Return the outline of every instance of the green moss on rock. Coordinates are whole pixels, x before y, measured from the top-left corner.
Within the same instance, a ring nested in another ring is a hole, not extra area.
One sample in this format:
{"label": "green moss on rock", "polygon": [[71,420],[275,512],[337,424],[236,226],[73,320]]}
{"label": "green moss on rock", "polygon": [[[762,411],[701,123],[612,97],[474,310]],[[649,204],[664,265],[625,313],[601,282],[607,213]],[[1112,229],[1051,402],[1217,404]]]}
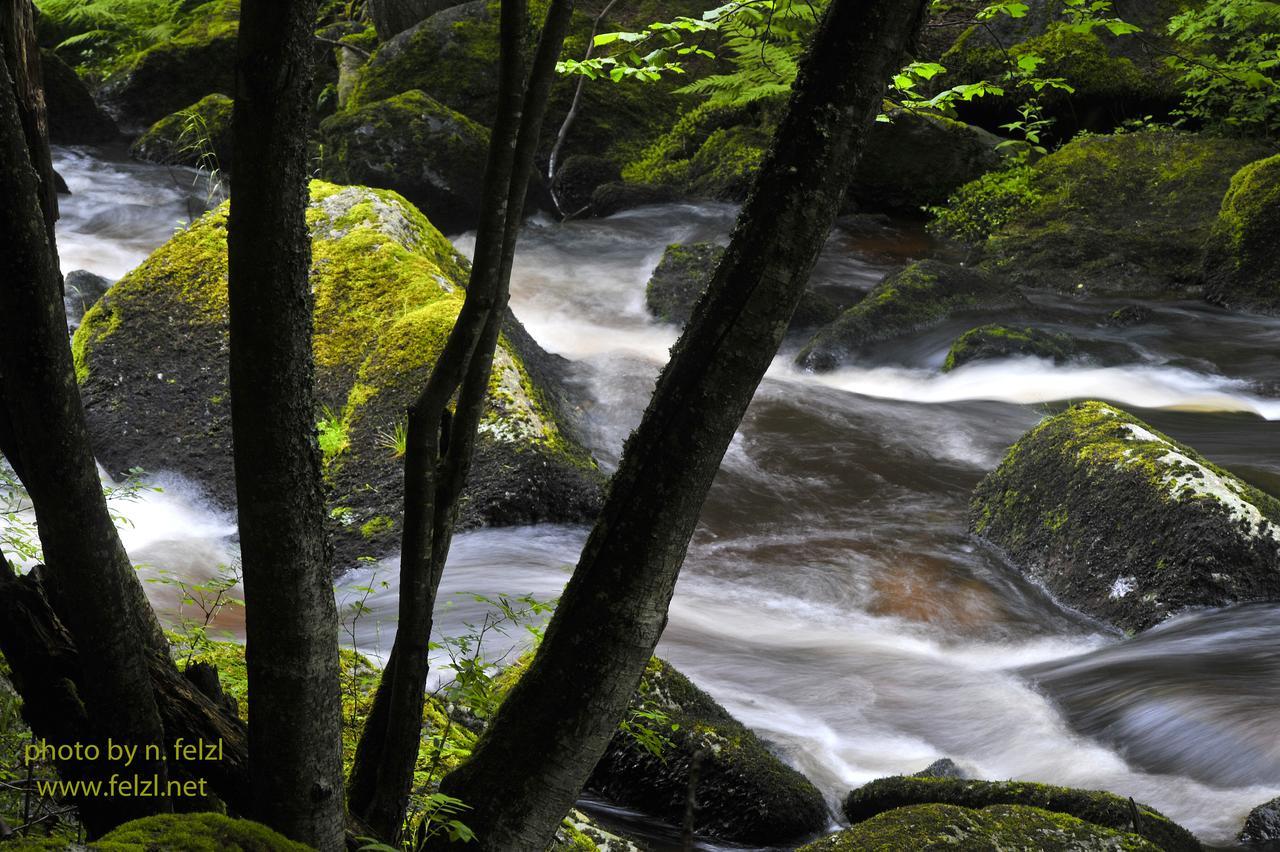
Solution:
{"label": "green moss on rock", "polygon": [[1010,175],[1000,191],[992,192],[991,179],[959,189],[954,204],[962,211],[954,216],[959,226],[942,226],[971,238],[991,234],[982,245],[984,267],[1010,276],[1016,283],[1072,291],[1104,291],[1150,294],[1184,291],[1197,285],[1201,276],[1201,248],[1209,234],[1231,178],[1242,165],[1270,152],[1262,143],[1167,131],[1154,131],[1106,137],[1082,137],[1039,161],[1026,174]]}
{"label": "green moss on rock", "polygon": [[489,138],[487,129],[417,89],[357,108],[346,110],[325,120],[320,127],[324,150],[321,176],[342,183],[362,184],[399,192],[425,213],[437,226],[451,233],[475,227],[478,222]]}
{"label": "green moss on rock", "polygon": [[837,320],[817,333],[797,356],[797,364],[819,372],[835,369],[869,344],[903,335],[941,322],[951,316],[978,311],[1009,309],[1024,304],[1023,296],[1002,278],[977,269],[955,266],[932,259],[912,264],[879,284],[860,302],[844,312]]}
{"label": "green moss on rock", "polygon": [[[346,509],[332,520],[340,564],[384,552],[395,545],[395,525],[366,525],[376,517],[398,518],[404,463],[384,446],[415,396],[460,308],[468,264],[418,210],[394,192],[314,182],[307,217],[311,229],[316,385],[319,404],[341,414],[350,446],[325,467],[333,505]],[[221,503],[234,501],[228,407],[209,402],[227,396],[226,204],[184,229],[117,284],[88,312],[72,343],[90,414],[91,432],[103,462],[116,473],[134,466],[183,472],[204,484]],[[540,520],[580,521],[591,517],[599,497],[599,477],[589,456],[564,428],[567,396],[547,391],[555,377],[548,358],[514,320],[508,320],[497,356],[475,464],[462,515],[463,524],[530,522]]]}
{"label": "green moss on rock", "polygon": [[1111,829],[1067,815],[1038,808],[1016,805],[998,805],[977,809],[946,804],[922,804],[888,811],[839,833],[801,847],[800,852],[899,852],[903,850],[956,850],[962,852],[1061,850],[1075,852],[1157,852],[1162,848],[1135,834]]}
{"label": "green moss on rock", "polygon": [[1245,165],[1233,176],[1206,248],[1203,269],[1207,284],[1206,295],[1211,301],[1228,306],[1261,310],[1273,313],[1280,311],[1280,219],[1280,154]]}
{"label": "green moss on rock", "polygon": [[1220,606],[1243,601],[1280,599],[1280,502],[1121,410],[1100,402],[1085,402],[1048,419],[1019,439],[997,469],[978,485],[971,506],[971,525],[977,534],[1001,547],[1014,563],[1067,604],[1126,630],[1142,630],[1187,607]]}
{"label": "green moss on rock", "polygon": [[135,159],[158,163],[222,169],[230,172],[232,166],[232,120],[233,100],[224,94],[211,94],[182,110],[166,117],[152,125],[131,147],[130,153]]}
{"label": "green moss on rock", "polygon": [[171,850],[175,852],[305,852],[311,848],[290,840],[261,824],[214,813],[197,813],[193,814],[162,814],[126,823],[103,836],[99,848],[108,849],[107,844],[115,844],[119,850]]}
{"label": "green moss on rock", "polygon": [[697,751],[705,756],[699,775],[695,830],[701,834],[750,844],[771,845],[820,831],[830,820],[822,795],[805,777],[772,755],[759,739],[715,701],[667,663],[655,658],[649,665],[631,710],[658,711],[677,727],[673,732],[655,723],[656,732],[670,738],[660,757],[653,755],[624,730],[616,734],[586,785],[610,800],[680,824],[686,808],[689,769]]}
{"label": "green moss on rock", "polygon": [[989,324],[969,330],[956,339],[951,346],[942,369],[947,372],[974,361],[1022,356],[1028,356],[1052,360],[1056,363],[1063,363],[1079,353],[1074,340],[1066,334],[1045,332],[1034,328],[1014,328],[997,324]]}

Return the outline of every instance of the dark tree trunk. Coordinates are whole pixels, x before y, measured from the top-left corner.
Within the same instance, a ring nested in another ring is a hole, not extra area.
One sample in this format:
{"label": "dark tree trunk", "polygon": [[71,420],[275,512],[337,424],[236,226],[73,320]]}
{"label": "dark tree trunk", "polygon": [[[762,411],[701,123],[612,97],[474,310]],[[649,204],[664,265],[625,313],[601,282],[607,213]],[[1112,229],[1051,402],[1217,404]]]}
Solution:
{"label": "dark tree trunk", "polygon": [[310,239],[305,219],[308,196],[306,144],[315,0],[244,0],[241,9],[233,131],[237,175],[233,185],[229,225],[230,381],[238,512],[245,592],[253,816],[288,836],[324,851],[342,848],[341,709],[338,676],[337,620],[328,547],[323,531],[325,517],[313,399],[312,300],[309,281]]}
{"label": "dark tree trunk", "polygon": [[470,805],[466,818],[484,850],[542,852],[618,726],[665,625],[670,598],[704,500],[725,451],[782,338],[838,210],[885,87],[922,23],[927,0],[833,0],[804,62],[787,111],[736,226],[729,247],[661,377],[641,424],[627,443],[605,505],[531,667],[508,696],[469,761],[445,779],[441,790]]}
{"label": "dark tree trunk", "polygon": [[[358,747],[350,785],[349,807],[376,834],[393,839],[401,828],[420,745],[424,695],[436,591],[447,559],[461,491],[471,464],[476,432],[483,410],[501,323],[506,314],[511,268],[528,185],[554,71],[573,8],[572,0],[552,0],[527,78],[522,53],[527,20],[526,0],[503,0],[501,18],[500,113],[492,133],[483,192],[483,218],[478,229],[474,263],[463,308],[422,393],[409,412],[398,630]],[[456,415],[450,415],[448,404],[457,394]]]}
{"label": "dark tree trunk", "polygon": [[369,0],[368,6],[378,37],[384,42],[417,24],[438,8],[447,8],[451,3],[443,3],[439,0]]}
{"label": "dark tree trunk", "polygon": [[[79,695],[88,717],[82,741],[103,744],[107,739],[136,746],[143,755],[148,745],[160,748],[159,757],[124,767],[102,760],[85,769],[107,778],[112,774],[166,777],[162,724],[149,678],[150,657],[167,653],[167,645],[118,537],[103,496],[72,365],[52,223],[55,217],[41,175],[50,173],[47,141],[40,135],[42,102],[38,84],[25,73],[33,62],[22,28],[30,24],[30,4],[5,2],[4,36],[0,45],[0,223],[0,374],[3,378],[6,454],[13,453],[35,510],[48,573],[48,592],[54,608],[80,647],[93,649],[80,660]],[[96,835],[122,821],[170,807],[168,800],[155,798],[97,798],[81,812],[87,828]]]}
{"label": "dark tree trunk", "polygon": [[0,0],[0,46],[9,64],[21,125],[27,144],[28,155],[39,180],[38,194],[42,205],[50,245],[54,245],[54,224],[58,217],[56,188],[48,142],[48,120],[43,88],[42,69],[34,22],[34,9],[30,0]]}

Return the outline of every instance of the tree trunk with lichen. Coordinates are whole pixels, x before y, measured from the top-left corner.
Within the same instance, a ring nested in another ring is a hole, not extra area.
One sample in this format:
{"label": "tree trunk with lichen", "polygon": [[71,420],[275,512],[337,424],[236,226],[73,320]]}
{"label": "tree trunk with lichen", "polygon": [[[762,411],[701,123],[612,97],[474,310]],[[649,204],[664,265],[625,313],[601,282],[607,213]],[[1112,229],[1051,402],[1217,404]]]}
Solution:
{"label": "tree trunk with lichen", "polygon": [[618,726],[665,625],[673,589],[704,500],[724,454],[758,384],[775,355],[839,208],[890,76],[900,67],[905,47],[914,41],[925,15],[927,0],[832,0],[801,69],[789,105],[724,255],[659,381],[642,421],[627,443],[603,509],[533,663],[508,696],[469,761],[445,778],[441,790],[469,805],[465,820],[484,851],[542,852]]}

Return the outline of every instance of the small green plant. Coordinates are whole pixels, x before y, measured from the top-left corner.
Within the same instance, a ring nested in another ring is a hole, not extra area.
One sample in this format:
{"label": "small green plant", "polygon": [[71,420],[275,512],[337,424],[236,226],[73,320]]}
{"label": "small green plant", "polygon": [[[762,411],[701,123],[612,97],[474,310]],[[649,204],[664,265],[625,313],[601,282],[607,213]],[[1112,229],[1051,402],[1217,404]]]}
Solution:
{"label": "small green plant", "polygon": [[1032,181],[1034,170],[1030,165],[1020,164],[1006,170],[988,173],[957,190],[944,206],[930,209],[934,217],[928,228],[935,235],[969,244],[982,243],[993,233],[1017,219],[1041,198]]}
{"label": "small green plant", "polygon": [[212,208],[226,200],[227,194],[223,178],[223,174],[206,118],[195,109],[180,112],[183,123],[178,142],[178,151],[193,160],[197,171],[196,182],[204,181],[205,201],[206,208]]}
{"label": "small green plant", "polygon": [[322,417],[316,424],[319,445],[324,462],[328,464],[344,452],[350,447],[350,441],[348,425],[332,408],[325,406],[322,412]]}
{"label": "small green plant", "polygon": [[401,458],[405,456],[407,450],[408,434],[408,428],[407,423],[402,422],[396,424],[391,430],[379,430],[377,443],[379,447],[387,450],[395,458]]}
{"label": "small green plant", "polygon": [[[179,593],[176,630],[172,633],[174,657],[182,659],[184,667],[190,665],[195,658],[210,653],[215,641],[209,628],[220,613],[230,607],[244,607],[244,600],[231,594],[243,579],[239,564],[219,565],[213,577],[203,582],[188,582],[165,568],[147,581],[175,587]],[[223,638],[231,638],[228,631]]]}

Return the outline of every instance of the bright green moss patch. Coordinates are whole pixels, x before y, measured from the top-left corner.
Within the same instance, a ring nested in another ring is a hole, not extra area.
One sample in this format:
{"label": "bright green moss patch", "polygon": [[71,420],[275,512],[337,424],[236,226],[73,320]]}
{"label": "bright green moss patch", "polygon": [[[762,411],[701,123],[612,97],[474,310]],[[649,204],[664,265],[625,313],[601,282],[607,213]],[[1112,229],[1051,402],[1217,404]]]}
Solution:
{"label": "bright green moss patch", "polygon": [[725,199],[741,199],[749,188],[772,135],[747,109],[719,107],[703,104],[681,117],[668,131],[643,150],[635,159],[623,166],[623,177],[629,182],[672,186],[692,194]]}
{"label": "bright green moss patch", "polygon": [[1026,211],[1039,201],[1039,194],[1031,186],[1030,179],[1033,172],[1031,167],[1023,165],[989,173],[961,187],[948,201],[946,206],[931,209],[934,218],[929,227],[931,231],[943,237],[967,243],[981,243],[993,233],[1014,222]]}
{"label": "bright green moss patch", "polygon": [[1219,303],[1274,312],[1280,308],[1280,245],[1276,242],[1280,229],[1280,155],[1247,164],[1233,176],[1206,248],[1203,268],[1210,299]]}
{"label": "bright green moss patch", "polygon": [[947,372],[974,361],[1017,356],[1030,356],[1052,360],[1056,363],[1066,362],[1077,353],[1077,347],[1072,338],[1065,334],[1045,332],[1034,328],[1017,328],[996,324],[989,324],[969,330],[954,341],[948,353],[942,369]]}
{"label": "bright green moss patch", "polygon": [[211,94],[188,107],[164,118],[152,125],[131,147],[130,152],[134,158],[157,163],[186,165],[196,167],[229,169],[231,165],[231,129],[233,100],[224,94]]}
{"label": "bright green moss patch", "polygon": [[163,814],[126,823],[105,835],[96,847],[105,850],[112,848],[140,852],[152,850],[173,850],[177,852],[307,852],[310,847],[292,841],[261,824],[213,813]]}

